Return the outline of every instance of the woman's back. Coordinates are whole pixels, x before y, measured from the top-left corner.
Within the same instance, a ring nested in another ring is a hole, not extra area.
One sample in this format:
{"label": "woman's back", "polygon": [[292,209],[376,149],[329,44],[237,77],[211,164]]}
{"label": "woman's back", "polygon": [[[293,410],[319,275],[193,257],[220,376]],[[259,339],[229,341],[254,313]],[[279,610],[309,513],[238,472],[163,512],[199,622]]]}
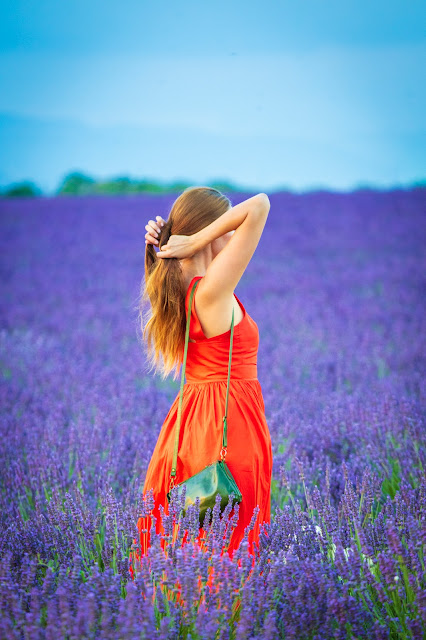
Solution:
{"label": "woman's back", "polygon": [[[196,311],[196,298],[199,284],[198,283],[192,302],[187,361],[186,366],[186,378],[188,382],[205,382],[211,380],[227,380],[230,339],[230,320],[228,330],[221,334],[207,338],[204,333]],[[259,334],[257,324],[246,311],[244,306],[234,293],[242,313],[242,320],[236,324],[234,319],[233,344],[231,366],[231,380],[240,379],[257,379],[257,354],[259,343]],[[195,276],[190,283],[185,298],[185,311],[187,317],[190,293],[194,282],[202,279],[202,276]]]}

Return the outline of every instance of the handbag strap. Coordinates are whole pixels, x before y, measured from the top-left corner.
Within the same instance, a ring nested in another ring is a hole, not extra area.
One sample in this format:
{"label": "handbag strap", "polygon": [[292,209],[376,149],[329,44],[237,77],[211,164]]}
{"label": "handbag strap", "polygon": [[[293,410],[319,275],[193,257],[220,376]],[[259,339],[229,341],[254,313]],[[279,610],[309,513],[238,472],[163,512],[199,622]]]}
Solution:
{"label": "handbag strap", "polygon": [[[200,281],[200,279],[193,284],[189,300],[186,327],[184,355],[181,378],[180,394],[177,419],[177,424],[175,430],[174,451],[173,456],[172,467],[170,477],[170,490],[174,485],[174,478],[176,475],[176,471],[178,448],[179,436],[181,421],[182,403],[185,371],[189,337],[189,333],[192,302],[196,287]],[[223,418],[223,434],[221,454],[221,461],[226,456],[227,448],[227,421],[228,401],[230,377],[232,353],[234,322],[234,310],[233,308],[232,315],[230,341],[227,384],[225,408],[225,414]]]}

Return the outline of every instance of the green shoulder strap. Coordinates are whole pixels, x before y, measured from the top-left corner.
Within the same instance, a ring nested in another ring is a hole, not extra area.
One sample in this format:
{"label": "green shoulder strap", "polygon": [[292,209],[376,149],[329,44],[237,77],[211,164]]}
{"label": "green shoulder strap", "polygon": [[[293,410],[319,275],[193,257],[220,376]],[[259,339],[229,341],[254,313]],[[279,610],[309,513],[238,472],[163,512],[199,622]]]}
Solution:
{"label": "green shoulder strap", "polygon": [[[192,302],[196,287],[200,281],[200,278],[193,285],[189,299],[186,329],[184,355],[182,369],[179,404],[178,409],[177,424],[175,430],[175,435],[173,459],[170,477],[172,485],[172,478],[176,477],[176,469],[178,449],[179,436],[181,420],[182,405],[184,381],[189,335],[190,321],[192,306]],[[227,441],[227,420],[228,400],[232,353],[234,322],[234,308],[232,314],[230,341],[227,384],[225,410],[225,414],[223,418],[224,426],[221,455],[221,460],[226,455]]]}

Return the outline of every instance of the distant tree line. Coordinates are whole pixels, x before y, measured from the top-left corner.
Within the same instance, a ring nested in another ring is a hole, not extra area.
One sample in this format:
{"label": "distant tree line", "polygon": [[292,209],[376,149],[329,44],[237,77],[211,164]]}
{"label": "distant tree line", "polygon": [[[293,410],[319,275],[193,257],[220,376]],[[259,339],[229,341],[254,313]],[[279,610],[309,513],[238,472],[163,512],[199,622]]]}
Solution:
{"label": "distant tree line", "polygon": [[[180,192],[194,183],[180,181],[168,183],[158,181],[131,179],[125,176],[117,177],[107,180],[97,180],[81,172],[72,172],[65,177],[53,195],[61,196],[76,195],[104,195],[121,194],[156,193],[160,194]],[[0,197],[36,197],[45,195],[35,183],[30,181],[21,181],[0,189]],[[238,189],[234,184],[225,181],[209,183],[205,186],[210,186],[223,192],[244,191],[244,189]]]}
{"label": "distant tree line", "polygon": [[[159,194],[180,192],[195,183],[179,181],[167,183],[161,181],[132,179],[126,176],[112,178],[108,180],[97,180],[90,176],[81,172],[75,171],[66,175],[56,191],[51,195],[62,196],[133,194],[142,193]],[[14,183],[0,189],[0,197],[10,198],[15,197],[35,197],[47,195],[33,182],[27,180],[20,182]],[[222,192],[244,192],[255,191],[245,188],[241,188],[227,181],[218,181],[205,184]],[[399,189],[426,188],[426,179],[419,179],[406,186],[399,186],[393,187]],[[360,184],[351,190],[388,190],[378,188],[365,184]],[[283,185],[282,189],[276,189],[273,191],[292,191]]]}

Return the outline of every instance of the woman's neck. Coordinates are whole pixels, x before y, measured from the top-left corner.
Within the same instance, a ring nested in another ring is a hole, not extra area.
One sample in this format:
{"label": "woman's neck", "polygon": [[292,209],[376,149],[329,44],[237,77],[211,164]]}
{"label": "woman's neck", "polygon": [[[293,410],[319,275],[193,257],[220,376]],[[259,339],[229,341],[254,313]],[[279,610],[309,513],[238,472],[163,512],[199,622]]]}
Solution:
{"label": "woman's neck", "polygon": [[182,275],[185,287],[187,289],[192,279],[196,276],[204,276],[210,263],[212,260],[211,248],[206,247],[190,258],[186,258],[179,261],[182,269]]}

